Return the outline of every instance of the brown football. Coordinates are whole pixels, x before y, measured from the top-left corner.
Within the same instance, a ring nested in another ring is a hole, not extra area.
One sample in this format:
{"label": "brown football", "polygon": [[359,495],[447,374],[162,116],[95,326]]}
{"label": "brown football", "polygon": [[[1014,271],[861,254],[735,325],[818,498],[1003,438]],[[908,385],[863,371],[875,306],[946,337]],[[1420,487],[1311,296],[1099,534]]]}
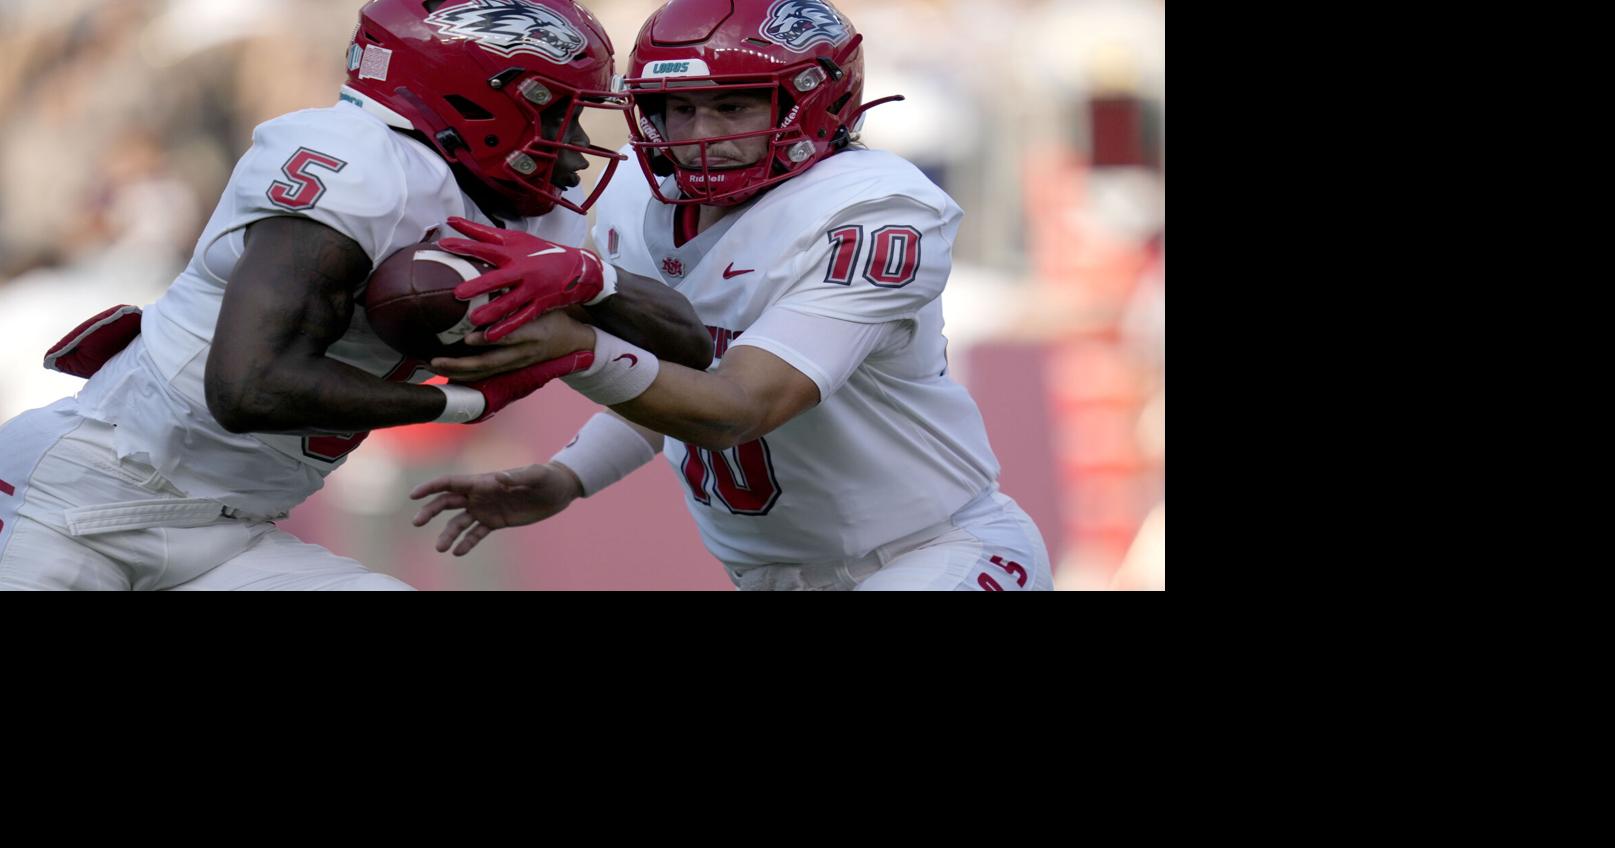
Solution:
{"label": "brown football", "polygon": [[455,299],[453,288],[493,267],[477,259],[452,254],[437,248],[435,235],[425,241],[400,249],[382,262],[369,278],[363,299],[367,320],[377,336],[396,351],[423,361],[441,356],[452,357],[472,355],[480,350],[461,341],[474,329],[467,313],[489,300],[486,294],[468,302]]}

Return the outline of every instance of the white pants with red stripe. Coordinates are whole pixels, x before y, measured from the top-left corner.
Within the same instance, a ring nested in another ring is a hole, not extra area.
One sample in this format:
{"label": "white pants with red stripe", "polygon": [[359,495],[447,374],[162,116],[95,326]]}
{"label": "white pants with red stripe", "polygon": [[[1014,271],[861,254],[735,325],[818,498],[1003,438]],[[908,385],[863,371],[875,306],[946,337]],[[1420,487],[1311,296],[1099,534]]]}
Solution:
{"label": "white pants with red stripe", "polygon": [[948,521],[883,545],[862,558],[813,564],[724,565],[740,590],[845,590],[868,591],[917,590],[944,591],[1048,591],[1054,586],[1047,548],[1035,524],[1011,498],[993,489],[959,510]]}
{"label": "white pants with red stripe", "polygon": [[406,583],[365,569],[360,563],[300,540],[265,520],[230,516],[223,503],[188,497],[135,457],[118,459],[113,447],[111,425],[79,417],[75,400],[70,398],[43,409],[28,411],[0,427],[0,590],[409,590]]}

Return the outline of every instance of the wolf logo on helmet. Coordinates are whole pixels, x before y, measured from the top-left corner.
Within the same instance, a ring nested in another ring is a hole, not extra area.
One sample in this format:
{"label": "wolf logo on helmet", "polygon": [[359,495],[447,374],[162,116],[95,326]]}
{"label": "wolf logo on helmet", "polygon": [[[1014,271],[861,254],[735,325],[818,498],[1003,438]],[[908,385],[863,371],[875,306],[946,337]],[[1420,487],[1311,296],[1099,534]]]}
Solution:
{"label": "wolf logo on helmet", "polygon": [[767,39],[792,51],[801,52],[818,43],[837,45],[844,43],[848,36],[847,28],[835,11],[822,0],[780,0],[770,7],[768,17],[759,31]]}
{"label": "wolf logo on helmet", "polygon": [[520,54],[540,56],[558,64],[570,63],[584,48],[587,40],[573,25],[551,10],[522,0],[474,0],[466,4],[442,7],[426,17],[426,22],[435,27],[445,36],[470,39],[489,51],[508,58]]}

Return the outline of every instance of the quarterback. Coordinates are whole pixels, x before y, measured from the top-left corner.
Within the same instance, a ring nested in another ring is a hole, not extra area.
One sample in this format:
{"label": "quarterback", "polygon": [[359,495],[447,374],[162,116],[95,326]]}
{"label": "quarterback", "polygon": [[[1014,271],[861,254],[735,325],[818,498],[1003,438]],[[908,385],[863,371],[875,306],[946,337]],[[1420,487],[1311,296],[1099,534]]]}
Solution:
{"label": "quarterback", "polygon": [[433,363],[442,372],[467,380],[582,349],[595,353],[592,365],[562,380],[605,407],[548,463],[493,473],[439,478],[411,493],[425,502],[415,523],[455,510],[438,537],[437,549],[464,554],[495,529],[549,518],[579,496],[591,496],[662,452],[684,485],[684,499],[706,546],[740,589],[901,589],[1015,591],[1053,588],[1047,552],[1035,524],[996,486],[999,469],[974,400],[948,374],[940,299],[948,277],[961,208],[905,159],[857,144],[864,113],[885,100],[863,102],[863,40],[846,16],[823,0],[671,0],[644,22],[628,62],[630,145],[645,180],[618,179],[600,197],[594,242],[620,271],[659,279],[691,301],[715,344],[717,363],[708,371],[672,363],[616,335],[554,310],[517,329],[487,354]]}

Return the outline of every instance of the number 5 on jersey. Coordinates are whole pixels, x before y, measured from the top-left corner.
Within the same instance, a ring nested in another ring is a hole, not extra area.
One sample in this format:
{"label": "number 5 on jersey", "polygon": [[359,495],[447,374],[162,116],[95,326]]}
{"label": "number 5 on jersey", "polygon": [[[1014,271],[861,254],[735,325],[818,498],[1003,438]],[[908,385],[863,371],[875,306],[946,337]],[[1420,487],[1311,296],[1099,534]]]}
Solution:
{"label": "number 5 on jersey", "polygon": [[289,182],[274,181],[267,193],[269,200],[278,207],[293,211],[299,211],[313,208],[326,190],[326,186],[317,175],[309,172],[310,167],[324,168],[339,173],[348,163],[334,157],[306,148],[301,148],[280,168]]}

